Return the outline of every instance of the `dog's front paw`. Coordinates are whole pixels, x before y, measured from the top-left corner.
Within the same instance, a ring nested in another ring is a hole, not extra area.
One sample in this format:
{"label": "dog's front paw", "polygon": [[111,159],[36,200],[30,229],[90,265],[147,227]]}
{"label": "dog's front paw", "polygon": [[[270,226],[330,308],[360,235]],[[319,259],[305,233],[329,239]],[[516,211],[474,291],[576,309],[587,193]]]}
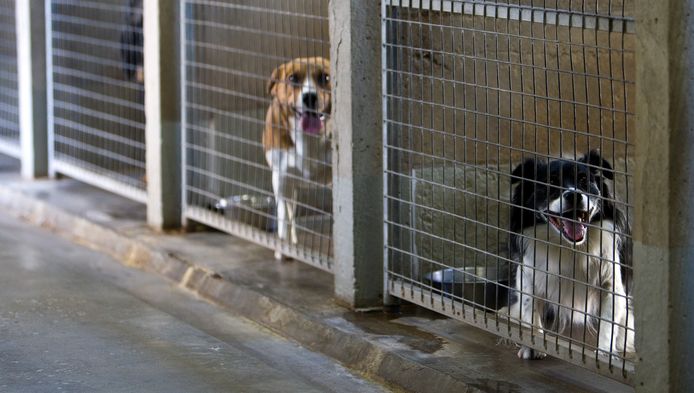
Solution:
{"label": "dog's front paw", "polygon": [[521,347],[518,352],[517,355],[520,359],[527,360],[537,360],[545,358],[547,356],[545,353],[538,351],[526,346],[521,346]]}

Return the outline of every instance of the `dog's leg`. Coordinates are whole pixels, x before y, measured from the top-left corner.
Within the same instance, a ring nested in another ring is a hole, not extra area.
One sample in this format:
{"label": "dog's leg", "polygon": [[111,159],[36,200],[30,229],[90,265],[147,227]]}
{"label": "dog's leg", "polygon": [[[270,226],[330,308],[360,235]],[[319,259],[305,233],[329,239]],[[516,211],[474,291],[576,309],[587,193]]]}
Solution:
{"label": "dog's leg", "polygon": [[[521,322],[521,326],[528,328],[538,327],[542,331],[542,324],[538,305],[531,294],[535,295],[535,287],[533,281],[533,277],[532,268],[525,268],[522,266],[516,277],[516,287],[520,289],[518,294],[519,300],[517,304],[517,309],[511,311],[518,312],[518,318]],[[531,359],[543,359],[547,354],[533,349],[527,346],[522,345],[517,354],[518,358],[526,360]]]}
{"label": "dog's leg", "polygon": [[[623,286],[619,265],[614,268],[608,267],[615,272],[609,272],[608,277],[613,277],[603,286],[605,291],[601,297],[601,305],[599,327],[598,347],[601,352],[622,355],[625,349],[633,348],[633,334],[629,334],[631,337],[631,343],[629,343],[628,330],[626,329],[629,325],[627,318],[628,311],[626,293]],[[609,262],[610,265],[618,263]]]}
{"label": "dog's leg", "polygon": [[611,285],[606,288],[606,292],[601,295],[601,305],[599,327],[598,347],[602,355],[610,354],[615,349],[616,341],[618,340],[617,336],[613,334],[615,330],[614,323],[617,319],[617,315],[613,314],[618,307],[615,303],[617,298],[612,292],[613,288]]}
{"label": "dog's leg", "polygon": [[277,228],[278,242],[277,242],[274,254],[275,259],[280,260],[284,259],[282,252],[282,244],[286,236],[286,204],[283,198],[279,197],[277,204]]}
{"label": "dog's leg", "polygon": [[[275,191],[276,205],[276,215],[277,234],[278,240],[274,254],[275,258],[279,260],[283,259],[281,249],[283,241],[286,237],[286,204],[280,192]],[[274,182],[275,174],[273,170],[273,184]]]}
{"label": "dog's leg", "polygon": [[619,295],[620,301],[617,303],[621,310],[618,322],[620,326],[618,333],[617,349],[624,354],[635,354],[634,318],[634,309],[629,307],[629,301],[627,297],[620,271],[619,278],[619,285],[615,291]]}
{"label": "dog's leg", "polygon": [[276,210],[276,221],[278,241],[276,247],[274,255],[277,260],[282,260],[283,256],[281,250],[282,244],[287,236],[287,208],[285,199],[283,196],[285,173],[287,168],[287,153],[282,151],[275,150],[271,152],[272,181],[273,191],[275,196]]}
{"label": "dog's leg", "polygon": [[[539,309],[541,307],[534,307],[535,302],[528,296],[524,296],[523,302],[520,306],[520,310],[522,323],[522,326],[530,328],[537,327],[539,334],[542,334],[542,324],[538,309],[537,311],[533,309],[535,308]],[[517,354],[520,359],[529,360],[542,359],[546,357],[546,354],[525,345],[522,345]]]}
{"label": "dog's leg", "polygon": [[627,303],[628,310],[627,315],[627,324],[628,330],[626,330],[626,334],[627,334],[625,350],[626,354],[631,354],[632,357],[636,353],[635,344],[635,335],[634,316],[633,307],[629,307],[628,302]]}
{"label": "dog's leg", "polygon": [[295,187],[292,191],[292,196],[291,200],[286,200],[287,206],[287,217],[289,229],[289,234],[291,243],[295,245],[298,244],[298,239],[295,220],[296,212],[297,189]]}

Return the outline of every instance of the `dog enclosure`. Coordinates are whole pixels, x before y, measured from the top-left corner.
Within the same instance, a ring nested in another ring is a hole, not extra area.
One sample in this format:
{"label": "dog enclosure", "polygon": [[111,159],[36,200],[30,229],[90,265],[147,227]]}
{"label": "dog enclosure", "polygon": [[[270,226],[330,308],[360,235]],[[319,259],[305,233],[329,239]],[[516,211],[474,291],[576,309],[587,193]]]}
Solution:
{"label": "dog enclosure", "polygon": [[49,127],[53,145],[52,167],[54,171],[142,202],[146,201],[145,150],[145,131],[142,40],[142,0],[77,1],[73,0],[51,0],[47,28],[49,96]]}
{"label": "dog enclosure", "polygon": [[[267,161],[262,141],[268,108],[273,101],[267,86],[272,82],[287,85],[290,81],[273,79],[273,69],[298,58],[321,57],[329,59],[328,0],[312,0],[283,2],[234,0],[226,2],[184,1],[182,13],[184,31],[182,41],[184,55],[183,64],[184,193],[185,217],[272,248],[278,253],[301,260],[328,271],[332,270],[332,198],[330,182],[318,182],[307,179],[303,169],[285,176],[294,186],[282,196],[297,206],[292,219],[296,227],[296,243],[289,237],[280,240],[278,233],[283,220],[278,220],[276,196],[273,191],[272,171]],[[309,159],[318,164],[329,178],[331,164],[329,151]],[[304,134],[309,140],[319,138]],[[302,158],[295,155],[290,160]]]}
{"label": "dog enclosure", "polygon": [[[521,178],[510,176],[518,164],[530,158],[543,162],[559,159],[574,163],[591,150],[597,150],[613,167],[614,181],[606,181],[616,196],[608,200],[631,218],[633,145],[629,137],[635,121],[634,5],[631,0],[460,1],[392,0],[383,2],[384,160],[386,286],[389,294],[461,320],[534,349],[595,370],[621,380],[630,380],[634,366],[623,345],[607,347],[597,345],[601,331],[612,330],[614,340],[633,337],[631,287],[622,294],[611,285],[593,285],[580,277],[565,274],[568,270],[579,271],[590,263],[631,276],[631,267],[615,253],[594,255],[565,240],[557,243],[550,231],[529,230],[519,235],[528,249],[561,249],[557,270],[548,263],[522,267],[521,257],[511,253],[511,197]],[[536,305],[531,312],[541,314],[540,304],[571,316],[566,326],[541,329],[534,314],[532,329],[523,317],[505,311],[522,298]],[[627,319],[616,318],[617,311],[592,313],[576,306],[581,295],[593,291],[613,306],[628,302]],[[616,248],[616,237],[621,237],[628,252],[631,234],[614,228],[602,228],[602,220],[585,225],[599,234],[599,242]],[[532,180],[538,190],[562,186],[547,177]],[[518,292],[515,275],[521,270],[525,279],[537,284]],[[556,287],[559,293],[535,292],[535,287]],[[550,261],[549,250],[528,258]],[[592,193],[587,197],[605,203],[599,195]],[[570,225],[583,225],[572,216]]]}
{"label": "dog enclosure", "polygon": [[17,55],[17,46],[15,16],[15,0],[1,0],[0,5],[0,18],[2,25],[0,32],[0,63],[2,67],[0,74],[0,152],[18,158],[20,154],[20,138],[18,113],[19,109],[18,104]]}

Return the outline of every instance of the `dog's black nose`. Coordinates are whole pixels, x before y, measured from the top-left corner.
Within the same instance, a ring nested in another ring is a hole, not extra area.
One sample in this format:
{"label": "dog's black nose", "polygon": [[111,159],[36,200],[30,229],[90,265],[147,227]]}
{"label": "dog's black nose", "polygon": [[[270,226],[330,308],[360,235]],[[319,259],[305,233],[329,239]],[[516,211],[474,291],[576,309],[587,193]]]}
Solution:
{"label": "dog's black nose", "polygon": [[564,197],[568,199],[573,199],[580,198],[580,193],[576,191],[571,190],[569,191],[565,191],[564,193]]}
{"label": "dog's black nose", "polygon": [[583,196],[581,192],[570,190],[563,193],[563,197],[565,201],[565,208],[581,208],[583,204]]}
{"label": "dog's black nose", "polygon": [[302,99],[303,105],[305,109],[311,109],[315,110],[317,105],[318,97],[316,93],[304,93]]}

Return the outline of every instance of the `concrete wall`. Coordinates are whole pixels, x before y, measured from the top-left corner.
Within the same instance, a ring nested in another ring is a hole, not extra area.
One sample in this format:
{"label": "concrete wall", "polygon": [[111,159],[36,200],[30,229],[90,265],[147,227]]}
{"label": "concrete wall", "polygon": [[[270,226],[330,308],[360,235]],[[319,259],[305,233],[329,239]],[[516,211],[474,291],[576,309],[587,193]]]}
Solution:
{"label": "concrete wall", "polygon": [[694,79],[691,74],[694,61],[694,0],[672,0],[655,2],[638,0],[637,5],[639,23],[637,48],[639,59],[637,66],[638,89],[637,98],[638,119],[636,133],[637,166],[635,172],[636,193],[634,236],[634,281],[636,312],[637,347],[640,356],[635,380],[636,392],[682,392],[690,390],[694,383],[694,371],[691,366],[694,360],[694,291],[691,283],[694,272],[692,260],[694,253],[694,212],[691,201],[693,190],[692,160],[694,141]]}
{"label": "concrete wall", "polygon": [[475,16],[404,9],[397,15],[401,22],[394,24],[396,44],[413,47],[400,50],[394,65],[401,72],[397,77],[398,95],[407,99],[393,102],[400,112],[399,119],[406,119],[413,127],[401,130],[403,146],[446,159],[472,163],[516,162],[524,156],[521,149],[545,155],[556,155],[562,152],[583,152],[590,148],[599,148],[616,156],[624,156],[628,130],[633,128],[635,119],[634,74],[634,35]]}

